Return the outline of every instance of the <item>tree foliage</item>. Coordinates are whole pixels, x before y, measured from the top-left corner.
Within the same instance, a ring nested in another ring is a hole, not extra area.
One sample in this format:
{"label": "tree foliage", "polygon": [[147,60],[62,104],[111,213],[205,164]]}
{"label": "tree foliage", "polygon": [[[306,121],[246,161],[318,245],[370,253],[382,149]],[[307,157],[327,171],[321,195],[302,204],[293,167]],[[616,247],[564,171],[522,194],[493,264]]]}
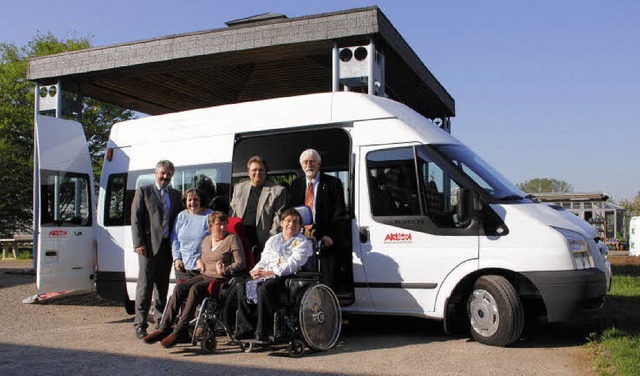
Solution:
{"label": "tree foliage", "polygon": [[519,189],[526,193],[564,193],[573,192],[573,189],[572,185],[565,181],[552,178],[535,178],[526,181],[522,183],[518,183],[517,185]]}
{"label": "tree foliage", "polygon": [[[5,237],[21,232],[29,232],[32,226],[32,210],[34,95],[35,84],[26,80],[28,58],[88,48],[90,44],[88,38],[72,37],[62,41],[49,33],[38,35],[24,47],[19,47],[12,44],[0,43],[0,172],[0,236]],[[116,121],[130,119],[134,112],[111,105],[104,104],[91,99],[84,99],[83,104],[83,123],[89,146],[96,178],[98,178],[110,126]]]}

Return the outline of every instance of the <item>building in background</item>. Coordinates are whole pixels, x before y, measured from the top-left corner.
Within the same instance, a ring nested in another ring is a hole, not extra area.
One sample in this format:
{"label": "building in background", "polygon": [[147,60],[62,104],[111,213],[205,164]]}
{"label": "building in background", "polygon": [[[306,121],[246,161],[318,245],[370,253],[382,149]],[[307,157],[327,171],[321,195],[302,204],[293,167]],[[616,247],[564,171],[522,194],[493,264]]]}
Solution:
{"label": "building in background", "polygon": [[626,213],[625,209],[613,203],[606,201],[610,198],[607,194],[599,192],[577,193],[551,193],[539,193],[535,194],[536,198],[543,202],[552,202],[573,213],[594,226],[598,232],[600,236],[611,249],[620,249],[624,244],[628,236],[625,226],[624,227]]}

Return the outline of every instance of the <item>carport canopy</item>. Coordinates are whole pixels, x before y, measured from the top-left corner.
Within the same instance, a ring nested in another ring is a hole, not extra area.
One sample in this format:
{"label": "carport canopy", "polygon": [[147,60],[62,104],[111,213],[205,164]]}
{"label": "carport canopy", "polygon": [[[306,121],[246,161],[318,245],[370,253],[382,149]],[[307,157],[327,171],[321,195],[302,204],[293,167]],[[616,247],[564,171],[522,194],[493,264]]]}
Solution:
{"label": "carport canopy", "polygon": [[277,14],[266,14],[229,22],[225,28],[168,36],[34,58],[29,60],[28,79],[42,85],[60,84],[62,90],[74,93],[151,115],[156,115],[205,107],[271,98],[332,91],[332,52],[335,47],[366,45],[372,40],[376,49],[384,55],[385,93],[390,98],[407,105],[428,118],[449,118],[455,115],[455,101],[426,67],[378,7],[373,7],[291,18]]}

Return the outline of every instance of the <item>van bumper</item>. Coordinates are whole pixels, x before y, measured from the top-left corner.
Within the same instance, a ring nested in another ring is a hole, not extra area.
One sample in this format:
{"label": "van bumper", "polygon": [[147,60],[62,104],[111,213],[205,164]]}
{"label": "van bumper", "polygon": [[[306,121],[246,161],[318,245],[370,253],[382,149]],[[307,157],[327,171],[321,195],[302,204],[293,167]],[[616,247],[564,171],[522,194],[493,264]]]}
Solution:
{"label": "van bumper", "polygon": [[521,273],[526,277],[536,286],[544,301],[547,312],[547,318],[549,322],[558,322],[567,321],[583,315],[599,311],[602,307],[607,286],[605,273],[598,269],[586,269],[584,270],[527,272]]}

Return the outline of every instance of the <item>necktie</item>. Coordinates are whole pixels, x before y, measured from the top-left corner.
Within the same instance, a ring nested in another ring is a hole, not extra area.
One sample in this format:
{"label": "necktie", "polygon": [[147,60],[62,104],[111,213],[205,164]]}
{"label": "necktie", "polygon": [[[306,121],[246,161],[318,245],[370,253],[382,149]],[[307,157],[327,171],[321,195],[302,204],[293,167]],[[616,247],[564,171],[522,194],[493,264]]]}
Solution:
{"label": "necktie", "polygon": [[163,238],[168,238],[169,236],[169,230],[170,204],[168,191],[166,189],[162,189],[164,190],[161,190],[161,196],[163,208],[163,223],[162,221],[163,229]]}
{"label": "necktie", "polygon": [[[309,182],[307,186],[305,197],[305,205],[309,207],[311,210],[313,214],[314,212],[314,198],[313,183]],[[312,224],[310,224],[304,227],[308,230],[312,229]]]}

